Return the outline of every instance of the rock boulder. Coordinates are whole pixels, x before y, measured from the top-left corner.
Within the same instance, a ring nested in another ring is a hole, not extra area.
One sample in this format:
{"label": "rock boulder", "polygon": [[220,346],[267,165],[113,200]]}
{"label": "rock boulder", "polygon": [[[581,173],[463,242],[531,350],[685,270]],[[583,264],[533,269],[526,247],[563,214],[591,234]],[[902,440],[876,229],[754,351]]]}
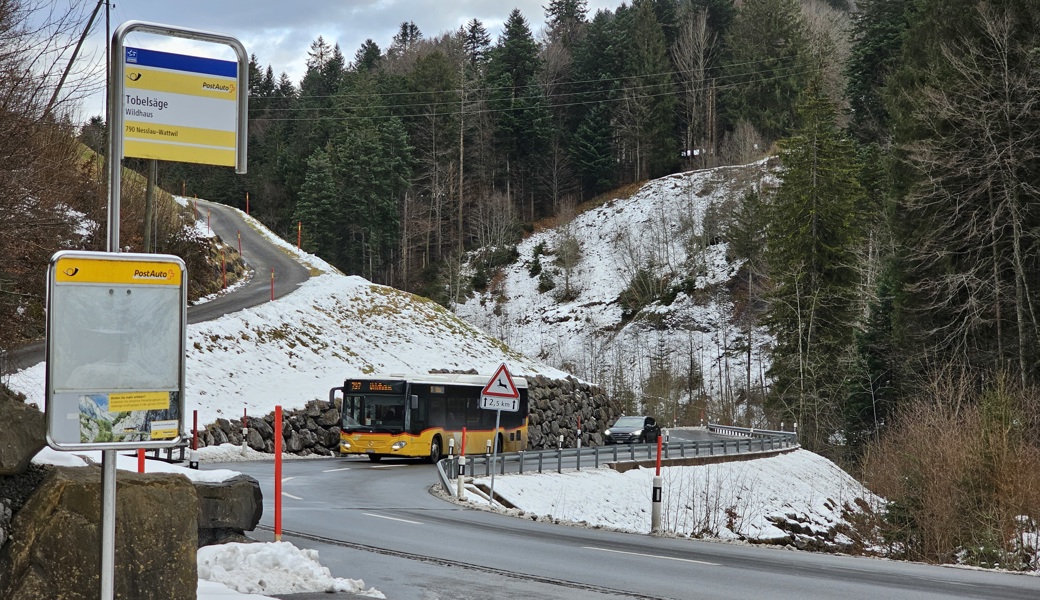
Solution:
{"label": "rock boulder", "polygon": [[[11,539],[0,550],[0,598],[17,598],[21,600],[95,600],[100,588],[100,537],[101,469],[96,467],[56,467],[49,469],[44,479],[14,517]],[[194,485],[185,477],[166,474],[141,474],[122,472],[117,475],[115,576],[116,598],[122,600],[153,600],[195,597],[197,585],[197,498]]]}

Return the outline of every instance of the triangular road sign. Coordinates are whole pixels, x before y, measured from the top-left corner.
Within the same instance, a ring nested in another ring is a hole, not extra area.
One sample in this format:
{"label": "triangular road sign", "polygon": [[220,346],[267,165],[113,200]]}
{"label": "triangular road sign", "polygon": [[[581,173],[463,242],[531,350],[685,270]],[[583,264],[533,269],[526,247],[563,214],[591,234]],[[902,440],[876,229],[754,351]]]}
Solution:
{"label": "triangular road sign", "polygon": [[520,395],[504,362],[496,371],[482,391],[480,395],[498,398],[519,399]]}

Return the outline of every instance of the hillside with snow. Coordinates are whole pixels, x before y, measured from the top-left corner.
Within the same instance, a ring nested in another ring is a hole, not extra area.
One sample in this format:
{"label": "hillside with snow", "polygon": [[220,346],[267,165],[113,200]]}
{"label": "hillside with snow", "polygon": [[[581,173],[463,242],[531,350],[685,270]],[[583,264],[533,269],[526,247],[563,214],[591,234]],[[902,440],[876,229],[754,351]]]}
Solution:
{"label": "hillside with snow", "polygon": [[[343,383],[344,378],[375,373],[426,373],[436,369],[478,372],[490,376],[504,361],[517,376],[540,374],[555,378],[568,375],[514,350],[482,330],[458,318],[433,301],[353,276],[345,276],[316,256],[298,251],[295,246],[284,242],[255,220],[241,213],[248,223],[311,269],[314,275],[294,292],[281,298],[210,321],[188,325],[186,349],[186,405],[188,420],[196,409],[200,424],[212,423],[218,418],[240,418],[244,409],[251,415],[269,414],[277,403],[286,409],[301,408],[310,400],[328,398],[329,389]],[[8,387],[26,394],[28,401],[44,408],[44,363],[11,375]],[[208,234],[203,220],[200,233]]]}
{"label": "hillside with snow", "polygon": [[[503,268],[488,291],[470,297],[453,308],[458,316],[489,332],[515,350],[596,383],[617,396],[626,391],[644,394],[653,361],[665,361],[672,375],[686,379],[692,368],[703,378],[699,387],[669,401],[684,404],[694,395],[708,400],[709,418],[730,416],[748,377],[748,352],[737,352],[750,337],[752,387],[760,386],[767,366],[770,339],[763,330],[737,325],[740,262],[732,258],[722,233],[746,193],[777,183],[769,162],[761,161],[753,164],[680,173],[648,182],[629,198],[616,198],[582,212],[571,221],[530,235],[518,245],[519,260]],[[577,240],[579,258],[569,270],[560,265],[560,250]],[[649,298],[645,305],[633,304],[633,298]]]}

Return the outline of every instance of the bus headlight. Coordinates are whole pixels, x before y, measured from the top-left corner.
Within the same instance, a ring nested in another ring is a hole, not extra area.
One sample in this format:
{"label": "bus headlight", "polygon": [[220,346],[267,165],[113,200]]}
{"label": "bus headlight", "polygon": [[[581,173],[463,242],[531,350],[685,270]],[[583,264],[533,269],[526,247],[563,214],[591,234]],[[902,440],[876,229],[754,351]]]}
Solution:
{"label": "bus headlight", "polygon": [[351,447],[350,441],[342,440],[341,439],[340,446],[341,451],[349,451]]}
{"label": "bus headlight", "polygon": [[403,441],[396,441],[391,447],[391,449],[395,451],[400,450],[406,446],[407,442]]}

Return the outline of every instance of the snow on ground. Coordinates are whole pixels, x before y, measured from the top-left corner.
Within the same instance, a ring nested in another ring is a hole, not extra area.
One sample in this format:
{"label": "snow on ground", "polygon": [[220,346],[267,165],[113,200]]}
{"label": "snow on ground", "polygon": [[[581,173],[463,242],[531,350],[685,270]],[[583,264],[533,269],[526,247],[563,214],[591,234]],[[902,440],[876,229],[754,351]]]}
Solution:
{"label": "snow on ground", "polygon": [[[732,353],[733,346],[749,332],[734,325],[735,303],[726,285],[736,274],[741,263],[729,261],[727,244],[721,239],[723,223],[719,217],[733,210],[746,192],[775,182],[765,161],[748,165],[695,171],[649,181],[630,197],[610,200],[555,228],[535,232],[518,244],[519,261],[504,267],[498,288],[469,298],[454,308],[457,315],[485,330],[520,352],[574,373],[581,378],[613,391],[618,380],[637,393],[650,373],[652,357],[665,356],[675,374],[692,363],[699,366],[708,396],[732,395],[746,378],[747,362],[744,353]],[[652,274],[645,279],[679,291],[668,304],[653,301],[634,320],[623,322],[620,297],[640,271]],[[571,300],[561,300],[566,278],[553,253],[569,235],[579,241],[582,256],[570,275]],[[766,347],[771,342],[764,329],[751,330],[753,350],[750,365],[755,382],[768,367]],[[556,288],[539,293],[540,275],[531,275],[537,250],[542,273],[552,272]]]}
{"label": "snow on ground", "polygon": [[[489,377],[503,361],[513,374],[563,377],[567,374],[516,353],[484,332],[455,317],[434,302],[359,278],[345,276],[316,256],[298,251],[242,212],[248,223],[318,274],[288,296],[208,322],[189,325],[186,353],[186,390],[187,428],[196,410],[200,425],[214,422],[218,417],[239,418],[246,409],[250,415],[267,415],[279,404],[285,409],[302,408],[309,400],[327,398],[329,388],[342,384],[344,378],[371,373],[425,373],[432,369],[474,370]],[[243,597],[229,588],[250,594],[348,590],[383,597],[375,590],[364,592],[363,583],[322,575],[315,551],[294,549],[291,545],[254,544],[248,549],[226,546],[200,551],[200,600]],[[7,386],[27,396],[27,401],[45,409],[45,364],[40,364],[10,376]],[[76,465],[101,462],[100,452],[61,452],[45,449],[34,460],[45,463]],[[147,460],[147,471],[176,471],[193,478],[227,479],[236,472],[192,470]],[[240,447],[200,450],[200,460],[214,462],[242,458]],[[137,470],[136,458],[120,456],[118,469]],[[196,232],[208,235],[204,214],[201,210]],[[272,459],[254,452],[249,459]],[[203,569],[205,559],[215,566]]]}
{"label": "snow on ground", "polygon": [[[196,409],[200,425],[211,423],[218,418],[239,418],[245,409],[250,415],[266,415],[279,403],[285,410],[303,407],[310,400],[328,398],[328,390],[349,377],[373,373],[426,373],[433,369],[474,370],[489,377],[503,361],[516,376],[541,374],[561,378],[567,374],[517,353],[486,333],[454,316],[435,302],[353,276],[344,276],[316,256],[300,252],[242,213],[250,224],[318,274],[285,297],[206,322],[188,325],[186,352],[186,404],[188,420]],[[25,393],[29,402],[45,407],[43,363],[10,376],[9,388]]]}
{"label": "snow on ground", "polygon": [[[766,542],[787,538],[789,533],[778,528],[774,522],[793,520],[825,531],[846,523],[842,513],[843,507],[852,506],[857,498],[876,508],[883,501],[830,461],[805,449],[755,460],[693,466],[662,467],[662,527],[664,531],[683,536]],[[557,521],[645,534],[651,531],[652,495],[654,469],[639,468],[622,473],[606,468],[576,472],[513,475],[496,477],[494,490],[523,513]],[[473,483],[490,486],[490,478],[476,478]],[[473,505],[487,505],[487,499],[481,502],[470,496]]]}

